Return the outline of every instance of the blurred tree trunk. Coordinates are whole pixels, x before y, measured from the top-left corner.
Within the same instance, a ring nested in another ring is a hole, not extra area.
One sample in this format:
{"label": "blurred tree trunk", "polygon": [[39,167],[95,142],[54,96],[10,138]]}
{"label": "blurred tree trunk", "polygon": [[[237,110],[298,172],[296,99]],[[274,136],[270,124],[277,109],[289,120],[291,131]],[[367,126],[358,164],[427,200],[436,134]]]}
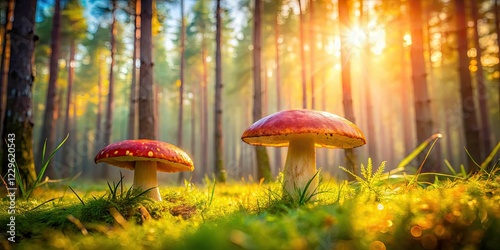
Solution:
{"label": "blurred tree trunk", "polygon": [[140,49],[139,49],[141,29],[140,30],[141,14],[141,0],[135,0],[134,30],[133,53],[132,73],[129,110],[127,139],[137,139],[138,133],[138,99],[138,87],[137,80],[138,76],[137,71],[137,61],[139,57]]}
{"label": "blurred tree trunk", "polygon": [[[116,35],[117,31],[116,24],[116,10],[117,6],[116,4],[116,0],[112,0],[112,19],[111,30],[110,47],[111,57],[109,71],[108,100],[106,110],[106,115],[104,123],[104,136],[103,134],[104,145],[109,145],[111,141],[112,133],[113,112],[114,92],[114,68],[115,64],[116,44]],[[105,179],[109,178],[109,165],[105,165],[101,167],[102,172],[100,178]]]}
{"label": "blurred tree trunk", "polygon": [[376,136],[375,128],[375,124],[373,116],[374,111],[372,99],[371,88],[373,81],[371,81],[371,56],[370,43],[368,35],[369,29],[368,31],[369,10],[364,4],[364,0],[361,0],[360,4],[360,23],[363,30],[365,34],[365,39],[362,46],[363,46],[362,59],[364,90],[364,97],[366,117],[367,130],[363,132],[367,140],[368,152],[368,156],[372,158],[374,162],[379,162],[379,153],[377,150],[377,141],[379,137]]}
{"label": "blurred tree trunk", "polygon": [[[43,122],[39,144],[38,143],[39,150],[37,151],[38,155],[36,158],[37,173],[41,170],[42,164],[42,152],[46,142],[45,156],[47,157],[54,149],[55,131],[55,127],[57,120],[56,106],[57,104],[57,91],[58,87],[57,83],[59,68],[58,62],[59,58],[60,42],[60,22],[61,18],[60,9],[60,0],[55,0],[54,12],[51,35],[51,52],[49,66],[49,79],[47,89],[46,101]],[[55,179],[56,173],[53,164],[49,162],[45,175]]]}
{"label": "blurred tree trunk", "polygon": [[[197,161],[196,152],[197,154],[196,145],[196,96],[200,95],[196,95],[194,90],[193,90],[191,102],[191,152],[191,156],[193,160]],[[194,171],[192,175],[192,180],[193,182],[197,182],[199,177],[197,173],[199,171]]]}
{"label": "blurred tree trunk", "polygon": [[[33,93],[32,91],[34,79],[33,70],[33,60],[35,34],[34,36],[35,20],[36,0],[20,0],[16,1],[17,8],[14,9],[14,20],[12,24],[11,37],[11,49],[10,66],[8,76],[6,102],[6,114],[3,127],[2,136],[6,142],[2,144],[2,166],[13,168],[13,166],[9,166],[10,161],[7,153],[15,148],[15,158],[22,182],[17,182],[17,185],[23,185],[24,188],[31,188],[36,178],[33,150]],[[6,180],[9,182],[8,186],[11,187],[11,180],[16,183],[9,175]],[[9,174],[13,172],[8,171]]]}
{"label": "blurred tree trunk", "polygon": [[316,109],[316,97],[315,76],[316,72],[315,63],[316,60],[315,55],[315,49],[316,45],[315,38],[317,30],[316,29],[315,22],[314,17],[315,19],[314,8],[314,0],[309,0],[309,24],[310,56],[310,76],[311,98],[311,109]]}
{"label": "blurred tree trunk", "polygon": [[[102,63],[100,49],[97,54],[98,69],[97,94],[97,100],[96,123],[96,127],[94,137],[94,146],[93,144],[94,149],[93,154],[96,155],[100,149],[104,146],[103,139],[102,122],[103,104],[102,89],[103,91],[102,76],[102,69],[101,65]],[[94,179],[99,179],[100,177],[99,171],[95,169],[92,170],[92,175]]]}
{"label": "blurred tree trunk", "polygon": [[155,100],[156,98],[153,83],[153,72],[152,49],[152,24],[153,2],[152,0],[143,0],[141,4],[141,26],[140,49],[140,56],[141,62],[140,71],[139,94],[139,133],[138,137],[141,139],[157,139],[157,121],[155,115]]}
{"label": "blurred tree trunk", "polygon": [[301,1],[299,0],[298,0],[299,8],[299,28],[300,50],[301,71],[302,89],[302,107],[303,109],[307,109],[307,92],[306,67],[304,45],[305,47],[304,30],[304,20]]}
{"label": "blurred tree trunk", "polygon": [[[494,0],[494,4],[495,26],[495,32],[497,35],[497,44],[500,44],[500,10],[498,2],[500,0]],[[498,96],[500,96],[500,84],[498,84]],[[500,60],[500,48],[497,53],[497,58],[499,58]],[[498,68],[499,73],[500,71],[500,63],[497,64]],[[500,99],[498,103],[499,105],[499,110],[500,108]]]}
{"label": "blurred tree trunk", "polygon": [[[341,64],[342,69],[341,74],[342,84],[343,102],[344,114],[347,119],[355,124],[355,119],[354,114],[352,97],[351,88],[351,84],[350,55],[349,46],[345,46],[347,42],[344,34],[350,25],[349,14],[349,9],[347,1],[338,1],[338,11],[340,23],[341,31]],[[346,167],[352,172],[358,175],[357,164],[357,155],[354,149],[346,149],[345,151]],[[352,175],[348,175],[349,180],[353,179]]]}
{"label": "blurred tree trunk", "polygon": [[[185,41],[186,29],[184,13],[184,0],[180,0],[181,15],[180,48],[180,75],[179,98],[178,122],[177,133],[177,146],[181,148],[183,147],[183,130],[184,108],[184,91],[185,83],[184,79],[185,59]],[[184,177],[184,172],[179,172],[178,177],[178,182],[180,183]]]}
{"label": "blurred tree trunk", "polygon": [[[3,125],[5,113],[6,105],[6,95],[7,81],[10,56],[10,32],[12,28],[12,20],[14,9],[15,0],[8,0],[6,5],[4,25],[4,31],[2,41],[2,49],[0,63],[0,131],[4,130],[3,129]],[[5,176],[6,172],[4,173],[2,170],[2,176]]]}
{"label": "blurred tree trunk", "polygon": [[[263,5],[261,0],[255,0],[253,22],[254,20],[253,47],[253,77],[254,81],[253,110],[253,120],[254,122],[262,118],[262,110],[261,81],[261,60],[262,38],[262,25],[261,27]],[[257,175],[258,181],[263,178],[267,182],[272,180],[272,179],[269,161],[266,149],[262,146],[255,146],[257,162]]]}
{"label": "blurred tree trunk", "polygon": [[214,109],[215,113],[215,122],[214,127],[215,131],[214,150],[214,162],[215,170],[218,181],[224,183],[226,180],[226,172],[224,164],[223,145],[222,120],[222,90],[223,86],[222,81],[222,73],[221,38],[222,27],[221,14],[221,0],[217,0],[216,3],[216,52],[215,59],[216,63],[215,68],[215,105]]}
{"label": "blurred tree trunk", "polygon": [[[69,134],[71,129],[70,122],[70,110],[72,101],[71,99],[73,91],[73,86],[75,59],[76,46],[74,39],[70,43],[69,54],[68,73],[68,77],[66,99],[65,116],[63,132],[64,137]],[[61,173],[61,177],[66,178],[69,176],[70,172],[69,168],[72,167],[70,151],[72,149],[71,145],[75,138],[77,134],[73,135],[70,135],[66,143],[68,145],[64,145],[62,149],[62,155],[63,159]]]}
{"label": "blurred tree trunk", "polygon": [[[279,11],[276,15],[274,26],[275,26],[275,37],[274,42],[275,50],[276,72],[276,103],[277,111],[281,111],[282,109],[281,100],[282,96],[281,89],[281,76],[280,53],[280,46],[279,41],[280,35],[279,18],[280,16]],[[275,150],[275,165],[278,172],[282,165],[282,151],[280,147],[276,147]]]}
{"label": "blurred tree trunk", "polygon": [[[424,54],[424,47],[422,25],[422,15],[421,0],[409,0],[410,20],[410,24],[412,43],[410,52],[411,56],[412,80],[413,84],[415,116],[417,136],[417,143],[419,144],[425,141],[428,137],[432,135],[433,124],[431,116],[430,101],[428,94]],[[423,171],[436,171],[431,156],[425,163]],[[423,162],[423,154],[422,153],[419,158]]]}
{"label": "blurred tree trunk", "polygon": [[468,165],[471,171],[478,171],[477,167],[472,161],[480,162],[482,161],[481,154],[481,149],[479,128],[476,117],[476,109],[474,101],[473,92],[471,81],[471,77],[469,69],[469,59],[467,55],[468,48],[467,47],[467,25],[465,9],[465,0],[455,0],[456,8],[456,16],[457,44],[459,59],[459,74],[462,111],[463,112],[462,116],[465,133],[466,147],[471,156],[468,159]]}
{"label": "blurred tree trunk", "polygon": [[474,46],[476,49],[476,55],[477,69],[476,73],[477,91],[481,125],[480,129],[481,139],[483,145],[481,158],[475,160],[481,160],[480,162],[491,152],[492,148],[491,143],[492,145],[490,134],[491,131],[489,123],[489,118],[487,102],[487,96],[483,68],[481,60],[482,50],[480,46],[479,39],[480,39],[478,30],[479,16],[477,5],[478,3],[475,1],[470,1],[471,9],[471,17],[474,22]]}
{"label": "blurred tree trunk", "polygon": [[204,31],[202,33],[202,75],[200,99],[201,125],[201,152],[202,176],[208,173],[208,112],[208,96],[207,92],[208,76],[207,54],[206,41]]}

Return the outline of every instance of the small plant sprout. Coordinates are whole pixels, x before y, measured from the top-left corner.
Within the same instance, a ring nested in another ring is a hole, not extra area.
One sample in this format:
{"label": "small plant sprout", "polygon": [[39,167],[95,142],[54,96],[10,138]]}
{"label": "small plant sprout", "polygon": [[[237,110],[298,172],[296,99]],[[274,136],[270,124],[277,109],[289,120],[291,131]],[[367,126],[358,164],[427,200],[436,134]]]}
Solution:
{"label": "small plant sprout", "polygon": [[153,140],[140,139],[142,140],[127,140],[118,142],[111,144],[99,151],[95,158],[95,163],[105,163],[122,168],[135,170],[133,187],[145,190],[151,190],[147,193],[153,200],[161,201],[161,197],[159,191],[157,181],[157,171],[166,172],[194,171],[193,161],[184,151],[169,143]]}
{"label": "small plant sprout", "polygon": [[318,179],[316,167],[315,147],[336,149],[360,147],[366,143],[365,139],[361,131],[356,125],[342,117],[327,112],[301,109],[281,111],[270,115],[259,120],[245,130],[242,136],[242,140],[250,145],[261,146],[288,147],[287,159],[284,168],[283,192],[284,198],[291,198],[295,201],[301,200],[301,197],[311,197],[318,185]]}

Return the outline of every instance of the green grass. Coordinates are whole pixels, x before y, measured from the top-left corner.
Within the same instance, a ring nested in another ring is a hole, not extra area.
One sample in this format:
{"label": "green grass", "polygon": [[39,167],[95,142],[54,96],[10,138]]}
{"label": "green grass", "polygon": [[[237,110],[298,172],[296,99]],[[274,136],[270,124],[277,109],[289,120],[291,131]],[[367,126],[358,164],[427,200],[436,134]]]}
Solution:
{"label": "green grass", "polygon": [[[281,200],[281,183],[260,184],[241,182],[222,184],[206,180],[205,184],[199,186],[189,183],[181,187],[160,186],[163,202],[154,202],[142,196],[140,190],[132,190],[122,184],[119,177],[108,185],[85,184],[53,187],[41,187],[31,195],[30,199],[18,199],[16,205],[16,244],[9,244],[3,229],[1,242],[2,248],[23,249],[455,249],[495,249],[500,243],[500,172],[497,168],[464,178],[457,173],[446,176],[436,175],[432,182],[425,176],[401,176],[395,179],[383,174],[383,165],[376,170],[369,161],[362,169],[363,175],[350,183],[323,178],[313,201],[297,204]],[[5,208],[0,213],[0,225],[7,225],[10,216]],[[0,208],[8,207],[8,200],[4,198],[0,203]]]}

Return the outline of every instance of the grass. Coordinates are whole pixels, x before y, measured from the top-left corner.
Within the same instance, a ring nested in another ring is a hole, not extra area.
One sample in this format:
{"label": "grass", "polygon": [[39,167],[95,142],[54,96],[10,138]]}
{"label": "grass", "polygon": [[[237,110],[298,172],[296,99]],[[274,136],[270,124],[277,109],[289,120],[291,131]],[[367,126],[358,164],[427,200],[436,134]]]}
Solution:
{"label": "grass", "polygon": [[[202,186],[187,182],[181,187],[160,186],[163,201],[155,202],[144,196],[144,191],[127,187],[122,176],[108,184],[82,183],[66,187],[60,183],[42,186],[33,191],[30,198],[16,200],[16,243],[10,243],[7,239],[6,229],[1,232],[0,249],[497,249],[500,240],[500,168],[491,156],[486,164],[481,164],[479,173],[469,174],[461,167],[459,171],[446,162],[450,173],[421,173],[419,168],[412,174],[404,172],[404,168],[412,158],[408,158],[398,165],[396,175],[385,171],[386,166],[383,161],[376,169],[371,160],[362,165],[360,176],[343,169],[356,178],[354,182],[338,181],[322,175],[313,177],[320,178],[320,184],[310,197],[302,193],[303,200],[295,201],[282,198],[281,179],[273,183],[251,183],[243,181],[221,184],[207,178]],[[0,224],[5,226],[10,220],[8,198],[3,198],[0,202]]]}

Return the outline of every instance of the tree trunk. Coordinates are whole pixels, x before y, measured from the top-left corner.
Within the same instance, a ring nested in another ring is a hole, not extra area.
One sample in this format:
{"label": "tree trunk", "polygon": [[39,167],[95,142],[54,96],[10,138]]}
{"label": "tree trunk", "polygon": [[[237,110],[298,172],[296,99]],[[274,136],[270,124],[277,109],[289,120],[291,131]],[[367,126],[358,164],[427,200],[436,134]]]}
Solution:
{"label": "tree trunk", "polygon": [[135,3],[134,35],[133,50],[132,77],[131,81],[130,100],[129,109],[128,126],[128,130],[127,134],[128,139],[137,139],[138,133],[138,103],[138,97],[137,70],[137,61],[139,57],[139,53],[140,51],[139,47],[140,41],[140,33],[141,31],[140,27],[141,17],[141,0],[136,0]]}
{"label": "tree trunk", "polygon": [[[71,129],[70,126],[70,111],[72,100],[71,101],[72,94],[73,82],[74,76],[75,52],[76,48],[74,40],[70,42],[69,54],[68,77],[65,113],[65,118],[63,132],[64,137],[69,134]],[[62,153],[63,161],[62,168],[61,177],[65,178],[69,177],[70,172],[69,169],[72,165],[70,159],[71,142],[75,140],[76,135],[70,135],[66,144],[62,149],[63,155]]]}
{"label": "tree trunk", "polygon": [[[180,39],[180,75],[179,98],[179,106],[178,117],[177,140],[177,146],[181,148],[183,147],[183,134],[184,128],[183,130],[184,108],[184,91],[185,83],[184,79],[185,59],[185,37],[186,33],[184,11],[184,0],[180,0],[181,14],[181,27],[180,34],[181,32]],[[179,185],[181,182],[184,177],[184,172],[179,172],[178,179]]]}
{"label": "tree trunk", "polygon": [[[60,0],[55,0],[55,3],[53,19],[51,35],[51,53],[49,65],[49,80],[47,88],[46,102],[43,122],[39,144],[38,156],[36,157],[37,161],[37,171],[40,171],[43,163],[42,160],[42,152],[46,142],[45,151],[45,158],[54,150],[55,130],[55,125],[57,121],[56,107],[57,103],[57,88],[58,90],[57,82],[59,67],[58,62],[59,58],[60,40],[60,21],[61,17],[60,12]],[[56,177],[56,173],[53,165],[50,162],[44,174],[52,178]]]}
{"label": "tree trunk", "polygon": [[[102,80],[102,70],[101,63],[102,65],[100,49],[97,54],[98,70],[97,93],[97,99],[96,122],[96,130],[95,128],[93,147],[94,149],[92,153],[96,155],[100,149],[104,146],[103,139],[102,123],[103,103],[102,91],[103,87]],[[92,169],[91,172],[94,174],[90,175],[95,179],[101,178],[98,170],[97,172],[96,169]]]}
{"label": "tree trunk", "polygon": [[[422,31],[422,19],[421,0],[410,0],[409,2],[411,35],[412,39],[412,43],[410,51],[411,57],[412,78],[414,95],[415,118],[417,135],[417,143],[419,144],[425,141],[433,132],[433,123],[431,117],[430,99],[428,95],[424,53],[424,45]],[[435,171],[431,156],[425,163],[423,171]],[[419,158],[422,162],[424,154],[421,154]]]}
{"label": "tree trunk", "polygon": [[[495,32],[497,35],[497,44],[500,44],[500,13],[498,2],[500,0],[494,0],[494,5],[495,25]],[[500,96],[500,84],[498,84],[498,96]],[[500,60],[500,48],[497,53],[497,58],[499,58]],[[497,64],[498,68],[497,70],[500,72],[500,63]],[[500,99],[498,103],[499,105],[499,110],[500,108]]]}
{"label": "tree trunk", "polygon": [[[114,91],[114,71],[116,48],[116,41],[115,43],[116,35],[116,0],[112,0],[112,13],[111,36],[110,42],[111,48],[111,60],[109,70],[108,100],[106,108],[106,115],[104,123],[104,132],[103,139],[104,145],[108,145],[111,143],[112,131],[113,113]],[[100,178],[105,179],[109,178],[109,165],[105,165],[100,169],[102,170]]]}
{"label": "tree trunk", "polygon": [[141,60],[140,73],[139,104],[139,139],[157,139],[157,121],[155,115],[155,101],[156,97],[154,94],[155,92],[153,84],[153,71],[152,44],[152,24],[153,4],[153,0],[143,0],[141,4],[141,27],[140,50],[140,56]]}
{"label": "tree trunk", "polygon": [[[275,24],[275,35],[274,40],[275,50],[276,72],[275,71],[276,77],[276,103],[277,111],[281,111],[282,108],[281,103],[281,79],[280,56],[280,48],[279,39],[280,35],[279,24],[278,19],[279,21],[279,15],[277,12],[276,16],[274,26]],[[282,156],[281,148],[276,146],[275,151],[275,166],[277,171],[278,169],[278,173],[282,165]]]}
{"label": "tree trunk", "polygon": [[204,36],[204,30],[202,33],[202,79],[200,92],[201,100],[200,98],[201,126],[201,152],[202,176],[208,173],[208,99],[207,91],[208,77],[208,67],[206,59],[207,55],[206,40]]}
{"label": "tree trunk", "polygon": [[467,24],[465,10],[465,0],[456,0],[456,17],[457,43],[459,59],[459,70],[461,101],[463,116],[462,116],[465,133],[466,147],[471,156],[468,159],[468,165],[471,171],[478,171],[477,167],[473,162],[473,160],[477,162],[482,162],[481,153],[480,134],[478,124],[476,118],[476,108],[474,102],[473,91],[471,83],[471,78],[469,68],[469,59],[467,55]]}
{"label": "tree trunk", "polygon": [[[478,14],[477,3],[476,1],[470,1],[471,9],[471,16],[474,21],[474,46],[476,49],[476,55],[477,69],[476,73],[477,91],[479,107],[481,125],[480,130],[481,139],[483,146],[482,150],[483,154],[480,160],[484,159],[492,150],[490,133],[491,131],[489,123],[488,109],[487,102],[487,96],[483,70],[481,59],[482,50],[480,46],[478,29],[477,25],[479,20]],[[500,38],[497,39],[500,41]]]}
{"label": "tree trunk", "polygon": [[215,115],[214,114],[215,120],[214,129],[215,129],[214,152],[214,162],[215,170],[218,181],[224,183],[226,180],[226,172],[224,164],[223,145],[222,120],[222,90],[223,86],[222,81],[222,69],[221,46],[221,35],[222,29],[221,12],[221,8],[220,4],[221,0],[217,0],[216,15],[216,53],[215,57],[216,61],[215,72]]}
{"label": "tree trunk", "polygon": [[299,35],[300,41],[300,51],[301,69],[302,91],[302,107],[303,109],[307,109],[307,90],[306,69],[305,54],[304,47],[305,43],[304,38],[304,20],[302,9],[302,5],[300,0],[298,0],[299,6],[299,31],[300,31]]}
{"label": "tree trunk", "polygon": [[[197,153],[196,146],[196,101],[195,97],[200,95],[195,95],[194,90],[192,94],[191,105],[191,154],[192,158],[196,161],[197,160],[196,153]],[[198,179],[197,171],[194,171],[192,175],[192,181],[197,183]]]}
{"label": "tree trunk", "polygon": [[[14,6],[15,0],[8,0],[5,13],[5,19],[3,39],[0,66],[0,131],[3,131],[3,125],[5,113],[6,105],[6,101],[7,75],[9,66],[10,54],[10,33],[12,26],[12,22],[11,22],[13,15],[14,10]],[[5,176],[6,172],[4,173],[2,170],[2,176]]]}
{"label": "tree trunk", "polygon": [[[6,179],[7,187],[9,192],[14,192],[16,186],[21,185],[25,188],[31,188],[36,178],[36,173],[34,164],[33,147],[33,108],[32,91],[34,78],[32,61],[34,50],[34,38],[35,18],[36,0],[18,0],[15,4],[19,7],[14,9],[14,20],[12,25],[10,66],[8,76],[6,102],[6,112],[2,135],[5,141],[2,145],[2,166],[6,166],[8,175]],[[16,182],[14,175],[15,171],[15,167],[11,159],[15,159],[21,178],[21,182]]]}
{"label": "tree trunk", "polygon": [[310,24],[309,27],[310,31],[309,35],[310,45],[310,76],[311,98],[311,109],[316,109],[316,97],[315,76],[316,71],[315,64],[315,50],[316,44],[315,40],[316,32],[315,19],[314,21],[315,16],[314,11],[314,0],[310,0],[309,3],[309,19]]}
{"label": "tree trunk", "polygon": [[[355,123],[351,89],[350,62],[350,51],[347,50],[349,46],[345,46],[347,42],[345,36],[341,34],[341,61],[342,69],[341,73],[342,85],[344,116],[351,122]],[[341,27],[350,27],[349,13],[349,9],[346,1],[339,1],[338,6],[339,18]],[[345,156],[347,169],[356,174],[357,174],[357,156],[356,152],[352,149],[345,149]],[[354,178],[350,175],[347,177],[351,180]]]}
{"label": "tree trunk", "polygon": [[[261,53],[262,45],[261,26],[263,5],[261,0],[255,0],[254,10],[254,14],[253,53],[253,71],[254,87],[253,118],[254,122],[262,118],[262,107],[261,84]],[[266,149],[262,146],[255,146],[256,153],[257,165],[257,176],[258,180],[263,178],[267,182],[272,180],[271,172],[270,168],[269,161]]]}

